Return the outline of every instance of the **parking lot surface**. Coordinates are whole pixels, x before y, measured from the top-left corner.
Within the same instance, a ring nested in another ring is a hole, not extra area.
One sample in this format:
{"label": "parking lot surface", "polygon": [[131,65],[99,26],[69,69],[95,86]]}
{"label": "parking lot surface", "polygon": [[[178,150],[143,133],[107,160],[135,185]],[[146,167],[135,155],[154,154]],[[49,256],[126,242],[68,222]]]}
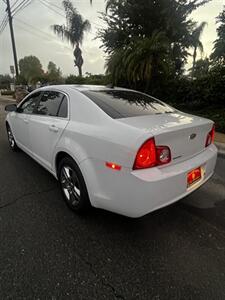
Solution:
{"label": "parking lot surface", "polygon": [[225,299],[225,157],[219,156],[215,174],[207,184],[183,200],[171,206],[152,213],[140,219],[131,219],[107,212],[95,209],[85,216],[77,216],[67,208],[60,193],[57,182],[52,176],[23,152],[14,153],[9,150],[6,136],[4,120],[5,116],[4,109],[5,102],[1,100],[0,105],[0,299],[156,299]]}

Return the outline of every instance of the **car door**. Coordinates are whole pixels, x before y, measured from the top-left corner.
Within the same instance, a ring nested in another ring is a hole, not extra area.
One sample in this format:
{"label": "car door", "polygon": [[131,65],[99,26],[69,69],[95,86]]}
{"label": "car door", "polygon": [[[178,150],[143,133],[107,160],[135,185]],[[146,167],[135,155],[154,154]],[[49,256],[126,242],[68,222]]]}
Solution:
{"label": "car door", "polygon": [[17,110],[13,115],[11,119],[12,127],[13,132],[17,143],[18,143],[18,146],[28,152],[31,152],[31,148],[29,134],[29,127],[30,117],[34,110],[40,99],[41,92],[36,92],[29,96],[19,105]]}
{"label": "car door", "polygon": [[33,156],[43,165],[49,170],[53,169],[51,165],[53,152],[55,147],[63,132],[68,123],[68,110],[69,104],[68,99],[66,95],[60,92],[56,91],[44,91],[36,108],[34,112],[30,117],[29,123],[30,122],[29,131]]}

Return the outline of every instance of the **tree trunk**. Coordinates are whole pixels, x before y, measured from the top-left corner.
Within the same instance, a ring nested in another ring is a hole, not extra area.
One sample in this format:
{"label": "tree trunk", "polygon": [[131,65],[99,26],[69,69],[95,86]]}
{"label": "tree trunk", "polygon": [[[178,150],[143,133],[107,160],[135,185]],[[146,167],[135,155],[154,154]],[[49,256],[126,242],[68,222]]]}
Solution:
{"label": "tree trunk", "polygon": [[82,68],[83,67],[79,66],[78,67],[79,76],[82,77]]}
{"label": "tree trunk", "polygon": [[192,80],[194,76],[194,73],[196,62],[197,51],[197,47],[194,48],[193,59],[192,74]]}
{"label": "tree trunk", "polygon": [[77,43],[75,49],[74,48],[74,53],[75,61],[74,59],[75,65],[76,66],[77,66],[80,78],[81,76],[82,78],[82,69],[83,61],[82,52],[80,48],[79,47],[79,43]]}

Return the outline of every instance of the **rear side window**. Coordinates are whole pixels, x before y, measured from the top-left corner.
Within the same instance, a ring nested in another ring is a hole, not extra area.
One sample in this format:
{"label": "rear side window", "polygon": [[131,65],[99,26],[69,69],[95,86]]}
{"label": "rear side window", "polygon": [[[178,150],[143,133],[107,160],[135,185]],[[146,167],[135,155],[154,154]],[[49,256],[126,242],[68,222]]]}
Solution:
{"label": "rear side window", "polygon": [[161,114],[175,112],[172,108],[152,97],[141,93],[131,91],[117,90],[102,90],[98,91],[84,91],[83,93],[88,97],[96,104],[106,113],[111,117],[115,119],[139,116]]}
{"label": "rear side window", "polygon": [[65,118],[67,118],[68,114],[68,105],[67,98],[65,95],[62,100],[61,104],[59,108],[58,115],[58,117]]}
{"label": "rear side window", "polygon": [[36,109],[35,108],[35,113],[41,115],[53,116],[57,116],[60,108],[60,106],[63,100],[64,96],[62,93],[55,91],[47,91],[43,93],[40,101]]}

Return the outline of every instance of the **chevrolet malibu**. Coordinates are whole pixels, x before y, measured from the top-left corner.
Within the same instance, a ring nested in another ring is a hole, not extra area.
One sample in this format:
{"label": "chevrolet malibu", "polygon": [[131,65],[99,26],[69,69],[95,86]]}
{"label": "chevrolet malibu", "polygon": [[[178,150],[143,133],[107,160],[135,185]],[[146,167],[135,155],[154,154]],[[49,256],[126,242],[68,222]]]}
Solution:
{"label": "chevrolet malibu", "polygon": [[91,206],[104,209],[131,217],[140,217],[150,212],[173,203],[193,192],[208,180],[213,174],[217,157],[217,150],[213,143],[215,128],[212,121],[181,112],[154,98],[145,94],[128,89],[90,86],[63,85],[40,88],[31,93],[18,105],[13,104],[5,107],[8,112],[6,120],[6,126],[10,148],[14,151],[22,149],[57,178],[64,198],[69,207],[76,212],[83,212]]}

